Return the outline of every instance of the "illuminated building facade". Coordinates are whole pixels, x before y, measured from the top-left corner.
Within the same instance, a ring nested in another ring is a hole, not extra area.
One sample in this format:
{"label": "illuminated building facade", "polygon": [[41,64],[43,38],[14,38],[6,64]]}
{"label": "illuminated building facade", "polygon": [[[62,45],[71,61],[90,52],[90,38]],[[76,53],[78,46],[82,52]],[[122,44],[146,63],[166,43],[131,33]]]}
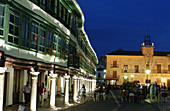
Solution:
{"label": "illuminated building facade", "polygon": [[[65,81],[67,78],[69,81],[68,87],[70,91],[74,80],[73,77],[75,75],[78,77],[77,82],[77,91],[82,87],[82,83],[86,85],[88,92],[95,86],[96,63],[97,65],[98,60],[97,56],[90,43],[87,35],[84,29],[84,16],[79,6],[75,0],[0,0],[0,45],[1,67],[6,67],[7,69],[4,74],[4,88],[3,105],[6,106],[16,104],[14,103],[24,102],[24,98],[23,94],[21,90],[22,86],[28,81],[32,82],[32,78],[30,72],[30,68],[33,67],[39,74],[37,77],[38,87],[43,81],[49,93],[50,91],[50,75],[49,71],[53,70],[52,71],[58,75],[56,83],[56,94],[61,93],[65,93],[64,88],[66,82]],[[69,78],[65,77],[65,74],[69,75]]]}
{"label": "illuminated building facade", "polygon": [[156,81],[158,85],[164,85],[164,82],[167,87],[170,87],[170,52],[166,52],[154,51],[154,45],[155,44],[151,43],[150,35],[149,37],[148,33],[145,37],[144,42],[141,47],[141,50],[143,51],[125,51],[121,49],[117,50],[106,55],[106,67],[107,71],[106,76],[106,82],[108,85],[110,81],[111,84],[113,84],[117,83],[117,85],[121,85],[122,83],[127,81],[132,82],[147,83],[151,83]]}

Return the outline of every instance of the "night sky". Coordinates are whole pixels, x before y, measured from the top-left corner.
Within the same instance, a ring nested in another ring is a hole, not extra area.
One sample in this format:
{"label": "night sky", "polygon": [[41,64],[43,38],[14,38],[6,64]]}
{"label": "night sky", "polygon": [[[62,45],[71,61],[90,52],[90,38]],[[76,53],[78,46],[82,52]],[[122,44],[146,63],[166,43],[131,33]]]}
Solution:
{"label": "night sky", "polygon": [[150,36],[151,34],[151,40],[155,45],[155,50],[158,51],[170,51],[170,0],[76,0],[80,6],[84,14],[85,18],[85,29],[90,41],[92,46],[97,54],[98,57],[103,56],[106,54],[116,50],[117,49],[121,48],[125,50],[134,51],[140,51],[141,44],[142,44],[144,40],[144,35],[145,35],[148,28],[149,32]]}

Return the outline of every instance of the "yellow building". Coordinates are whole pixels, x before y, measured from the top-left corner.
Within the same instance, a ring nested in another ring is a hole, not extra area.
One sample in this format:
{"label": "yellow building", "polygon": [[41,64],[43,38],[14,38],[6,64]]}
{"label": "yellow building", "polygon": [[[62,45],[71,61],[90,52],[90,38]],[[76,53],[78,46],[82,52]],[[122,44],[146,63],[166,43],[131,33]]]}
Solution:
{"label": "yellow building", "polygon": [[163,85],[165,82],[165,86],[170,87],[170,52],[166,52],[154,51],[154,47],[155,48],[153,43],[151,44],[150,36],[146,35],[145,38],[144,42],[141,46],[141,51],[125,51],[121,49],[117,50],[106,55],[106,67],[107,71],[106,76],[106,84],[112,84],[112,85],[116,83],[118,85],[122,84],[122,83],[127,81],[131,82],[148,83],[146,82],[151,83],[156,81],[158,85]]}

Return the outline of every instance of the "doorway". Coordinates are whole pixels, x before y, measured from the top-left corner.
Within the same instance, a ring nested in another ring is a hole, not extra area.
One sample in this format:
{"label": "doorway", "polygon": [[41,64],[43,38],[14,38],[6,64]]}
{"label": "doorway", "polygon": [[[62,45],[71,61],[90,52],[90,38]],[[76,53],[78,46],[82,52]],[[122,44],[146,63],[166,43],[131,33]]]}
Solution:
{"label": "doorway", "polygon": [[17,71],[15,68],[14,72],[14,76],[13,87],[13,104],[15,104],[19,103],[20,87],[20,75],[21,71],[17,69]]}

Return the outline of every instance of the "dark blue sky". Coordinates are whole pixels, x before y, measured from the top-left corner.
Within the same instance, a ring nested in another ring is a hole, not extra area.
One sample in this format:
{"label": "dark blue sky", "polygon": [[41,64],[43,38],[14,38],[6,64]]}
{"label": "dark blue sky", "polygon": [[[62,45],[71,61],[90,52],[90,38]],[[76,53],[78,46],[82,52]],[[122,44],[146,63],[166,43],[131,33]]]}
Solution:
{"label": "dark blue sky", "polygon": [[121,48],[125,50],[135,51],[136,50],[141,50],[140,47],[144,40],[144,35],[146,34],[146,30],[148,29],[151,36],[151,40],[155,45],[155,50],[160,51],[170,51],[170,0],[77,0],[77,1],[81,8],[85,16],[85,26],[86,32],[88,36],[92,46],[96,52],[98,57],[103,56],[106,54],[116,50],[116,49]]}

